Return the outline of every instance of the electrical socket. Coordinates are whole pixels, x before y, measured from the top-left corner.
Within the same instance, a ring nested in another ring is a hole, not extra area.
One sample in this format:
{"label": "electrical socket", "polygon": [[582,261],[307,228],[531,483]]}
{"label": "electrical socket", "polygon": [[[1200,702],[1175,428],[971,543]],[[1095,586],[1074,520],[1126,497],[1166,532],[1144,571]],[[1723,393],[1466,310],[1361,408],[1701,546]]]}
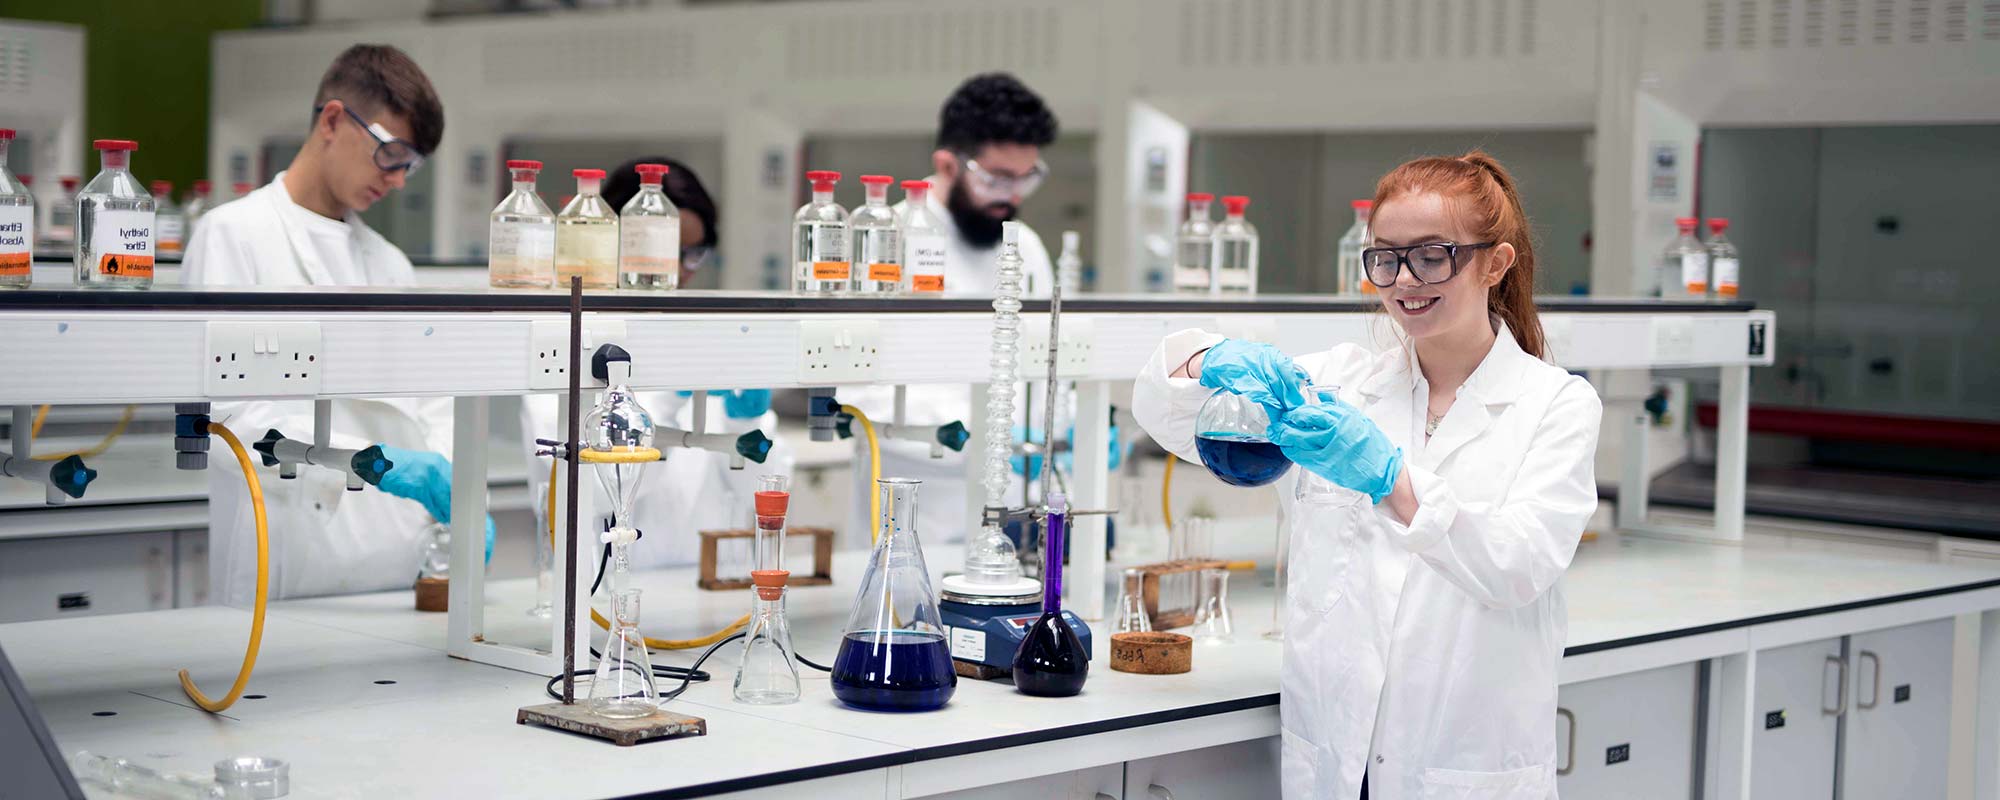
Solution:
{"label": "electrical socket", "polygon": [[[1080,377],[1088,374],[1093,362],[1094,350],[1094,327],[1088,318],[1066,316],[1061,323],[1058,373],[1058,377]],[[1019,374],[1024,380],[1035,381],[1045,379],[1048,373],[1048,333],[1045,317],[1037,324],[1024,324],[1021,340]]]}
{"label": "electrical socket", "polygon": [[1685,316],[1655,316],[1651,321],[1653,340],[1652,361],[1659,362],[1689,361],[1694,357],[1693,318]]}
{"label": "electrical socket", "polygon": [[806,320],[800,323],[800,345],[799,380],[803,385],[821,386],[872,382],[879,366],[880,330],[878,321],[865,319]]}
{"label": "electrical socket", "polygon": [[[529,388],[539,390],[559,390],[568,388],[570,324],[567,319],[534,320],[531,325],[531,347],[528,354]],[[624,320],[586,320],[583,325],[583,371],[581,386],[592,387],[603,385],[589,375],[589,356],[602,344],[624,340],[627,336]]]}
{"label": "electrical socket", "polygon": [[267,322],[211,321],[206,324],[206,343],[201,365],[205,394],[210,397],[309,397],[319,394],[322,375],[327,365],[322,357],[322,336],[319,322]]}

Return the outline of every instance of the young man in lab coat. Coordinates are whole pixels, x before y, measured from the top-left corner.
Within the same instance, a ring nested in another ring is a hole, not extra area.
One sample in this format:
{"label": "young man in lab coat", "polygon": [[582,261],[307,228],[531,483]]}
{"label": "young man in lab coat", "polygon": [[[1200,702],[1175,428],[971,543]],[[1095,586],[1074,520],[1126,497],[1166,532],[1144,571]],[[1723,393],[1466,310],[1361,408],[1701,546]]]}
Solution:
{"label": "young man in lab coat", "polygon": [[[308,135],[288,168],[263,187],[207,213],[187,249],[183,266],[187,284],[214,286],[413,286],[414,272],[407,256],[360,220],[359,213],[402,186],[440,142],[444,121],[441,103],[423,71],[403,51],[384,45],[355,45],[334,59],[311,102]],[[449,523],[450,472],[451,412],[448,400],[338,400],[332,402],[333,446],[358,449],[380,442],[394,465],[376,488],[347,492],[343,473],[304,465],[294,481],[262,475],[272,550],[269,581],[273,598],[379,590],[409,585],[417,574],[419,545],[433,519]],[[214,601],[246,605],[255,592],[254,524],[241,475],[232,459],[218,459],[210,473],[210,587]],[[212,418],[251,442],[272,429],[309,443],[313,433],[313,404],[307,401],[216,403]]]}
{"label": "young man in lab coat", "polygon": [[[1038,95],[1009,73],[987,73],[968,78],[945,101],[940,112],[928,201],[947,238],[945,294],[993,297],[1003,223],[1015,219],[1023,203],[1039,188],[1049,172],[1040,150],[1055,141],[1058,121]],[[886,440],[882,445],[882,475],[925,479],[919,522],[927,541],[958,540],[971,523],[966,517],[964,455],[951,452],[933,460],[926,444]],[[932,426],[958,420],[975,429],[984,424],[972,414],[968,386],[915,386],[908,392],[908,423]],[[1020,240],[1026,295],[1047,297],[1054,280],[1050,257],[1038,233],[1023,223]],[[867,546],[873,521],[867,520],[869,480],[858,480],[843,546]],[[843,388],[839,397],[886,422],[892,413],[889,388]],[[859,444],[854,474],[868,476],[867,448]]]}

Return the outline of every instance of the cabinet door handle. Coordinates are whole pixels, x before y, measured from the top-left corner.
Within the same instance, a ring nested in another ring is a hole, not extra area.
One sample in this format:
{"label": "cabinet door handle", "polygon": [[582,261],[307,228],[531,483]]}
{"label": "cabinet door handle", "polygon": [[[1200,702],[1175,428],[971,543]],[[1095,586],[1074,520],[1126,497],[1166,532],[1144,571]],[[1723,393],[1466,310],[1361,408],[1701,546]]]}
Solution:
{"label": "cabinet door handle", "polygon": [[1093,795],[1096,800],[1118,800],[1118,799],[1107,793],[1102,792],[1098,792]]}
{"label": "cabinet door handle", "polygon": [[1827,708],[1822,704],[1822,712],[1829,715],[1840,716],[1846,713],[1848,704],[1847,685],[1848,669],[1845,659],[1829,654],[1825,659],[1826,663],[1834,665],[1837,669],[1836,685],[1837,689],[1838,703],[1834,708]]}
{"label": "cabinet door handle", "polygon": [[1163,786],[1156,784],[1149,784],[1148,789],[1148,796],[1160,800],[1175,800],[1173,793]]}
{"label": "cabinet door handle", "polygon": [[1872,661],[1874,668],[1870,700],[1863,702],[1857,702],[1857,708],[1864,710],[1873,709],[1879,704],[1882,668],[1880,657],[1872,651],[1862,650],[1857,658]]}
{"label": "cabinet door handle", "polygon": [[1556,714],[1569,722],[1569,733],[1566,750],[1565,765],[1557,769],[1556,774],[1561,777],[1572,773],[1576,765],[1575,755],[1577,734],[1576,718],[1573,712],[1567,709],[1558,707]]}

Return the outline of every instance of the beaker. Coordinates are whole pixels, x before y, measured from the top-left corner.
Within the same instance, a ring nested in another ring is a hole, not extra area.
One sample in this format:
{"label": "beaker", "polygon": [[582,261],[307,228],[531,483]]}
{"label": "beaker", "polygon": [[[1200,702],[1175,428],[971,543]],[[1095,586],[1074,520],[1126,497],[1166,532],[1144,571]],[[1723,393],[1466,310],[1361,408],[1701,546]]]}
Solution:
{"label": "beaker", "polygon": [[1138,568],[1128,568],[1123,571],[1123,579],[1117,603],[1117,614],[1113,632],[1150,632],[1152,628],[1150,617],[1145,609],[1143,595],[1144,573]]}
{"label": "beaker", "polygon": [[657,710],[660,700],[653,684],[651,662],[638,625],[640,589],[625,589],[614,595],[614,623],[590,686],[588,706],[593,713],[611,719],[629,719],[650,715]]}
{"label": "beaker", "polygon": [[1271,421],[1263,405],[1245,396],[1225,390],[1217,390],[1204,403],[1197,415],[1195,445],[1202,463],[1218,478],[1229,484],[1242,487],[1264,486],[1276,481],[1291,468],[1292,463],[1268,437],[1267,431]]}
{"label": "beaker", "polygon": [[1227,601],[1228,570],[1220,568],[1202,569],[1199,574],[1199,597],[1192,634],[1193,638],[1207,646],[1233,643],[1233,621]]}
{"label": "beaker", "polygon": [[757,570],[752,573],[756,599],[753,614],[733,688],[736,702],[759,705],[776,705],[797,702],[802,693],[793,654],[784,607],[785,586],[789,573],[783,570]]}
{"label": "beaker", "polygon": [[941,708],[954,693],[957,682],[936,599],[917,536],[917,495],[922,481],[902,478],[881,478],[879,485],[882,514],[878,536],[860,586],[831,673],[834,695],[849,705],[873,710],[912,711]]}

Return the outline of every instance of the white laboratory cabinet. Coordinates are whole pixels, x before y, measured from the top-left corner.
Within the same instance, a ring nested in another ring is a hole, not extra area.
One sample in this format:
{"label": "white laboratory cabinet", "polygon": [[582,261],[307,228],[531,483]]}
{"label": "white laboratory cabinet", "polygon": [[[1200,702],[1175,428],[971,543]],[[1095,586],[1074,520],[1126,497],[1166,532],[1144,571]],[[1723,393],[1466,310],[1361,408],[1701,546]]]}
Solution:
{"label": "white laboratory cabinet", "polygon": [[1848,636],[1849,700],[1841,751],[1843,800],[1880,800],[1945,797],[1950,746],[1953,621],[1948,619]]}
{"label": "white laboratory cabinet", "polygon": [[1013,800],[1017,798],[1035,798],[1049,800],[1120,800],[1124,784],[1124,763],[1114,763],[1091,768],[1042,776],[942,794],[925,796],[922,800]]}
{"label": "white laboratory cabinet", "polygon": [[1275,798],[1280,796],[1280,742],[1278,737],[1266,737],[1168,755],[1126,762],[1123,800],[1201,800],[1205,798]]}
{"label": "white laboratory cabinet", "polygon": [[1834,793],[1840,715],[1844,701],[1844,663],[1841,658],[1842,639],[1834,637],[1757,652],[1754,683],[1755,710],[1752,739],[1753,764],[1750,797],[1760,800],[1828,800]]}
{"label": "white laboratory cabinet", "polygon": [[[177,531],[158,531],[69,538],[46,538],[0,541],[0,623],[169,609],[176,607],[178,598],[194,596],[192,565],[183,570],[178,558],[183,549],[194,553],[193,545],[183,548],[176,543]],[[205,579],[205,563],[199,573]],[[190,539],[201,533],[188,532]]]}
{"label": "white laboratory cabinet", "polygon": [[1562,797],[1590,798],[1611,797],[1682,800],[1692,796],[1698,703],[1698,664],[1690,663],[1564,685],[1558,691],[1557,731],[1558,789]]}

